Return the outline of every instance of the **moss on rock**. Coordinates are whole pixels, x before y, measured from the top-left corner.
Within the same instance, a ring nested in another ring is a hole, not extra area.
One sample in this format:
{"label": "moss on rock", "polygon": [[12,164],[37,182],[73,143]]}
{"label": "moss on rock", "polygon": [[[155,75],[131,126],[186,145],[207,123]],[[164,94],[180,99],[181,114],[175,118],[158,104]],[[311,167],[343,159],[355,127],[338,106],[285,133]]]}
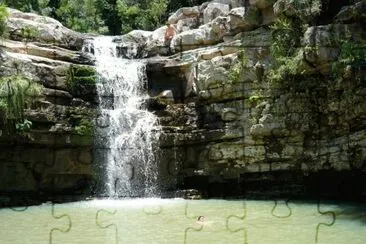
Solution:
{"label": "moss on rock", "polygon": [[72,66],[71,64],[67,73],[66,81],[67,87],[71,94],[75,96],[77,96],[85,98],[90,98],[92,94],[95,94],[95,86],[97,78],[95,68],[91,66],[83,65],[77,65],[73,64]]}
{"label": "moss on rock", "polygon": [[76,108],[71,108],[69,112],[69,123],[72,127],[75,134],[88,136],[92,136],[94,132],[94,126],[93,119],[95,115],[95,113],[93,109],[81,107],[74,107]]}

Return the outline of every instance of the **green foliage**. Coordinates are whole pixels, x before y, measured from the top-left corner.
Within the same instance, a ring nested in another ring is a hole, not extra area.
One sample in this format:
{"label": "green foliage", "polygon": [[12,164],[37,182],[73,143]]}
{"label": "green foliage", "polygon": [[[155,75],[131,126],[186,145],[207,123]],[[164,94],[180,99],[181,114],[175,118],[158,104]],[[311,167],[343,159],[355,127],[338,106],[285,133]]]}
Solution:
{"label": "green foliage", "polygon": [[22,131],[26,130],[30,128],[31,124],[24,119],[24,109],[31,104],[34,99],[41,94],[42,90],[42,86],[29,79],[23,75],[15,75],[13,76],[4,77],[0,79],[0,109],[3,115],[4,122],[7,126],[9,131],[14,131],[18,130]]}
{"label": "green foliage", "polygon": [[182,7],[201,5],[205,0],[112,0],[20,0],[0,0],[7,6],[27,12],[33,12],[54,18],[58,20],[67,27],[80,32],[87,32],[117,35],[122,33],[126,33],[133,29],[138,29],[151,30],[156,28],[163,24],[170,14]]}
{"label": "green foliage", "polygon": [[303,34],[303,25],[302,27],[301,22],[298,18],[292,17],[280,16],[275,19],[274,23],[270,27],[273,41],[270,47],[271,54],[276,60],[281,61],[281,58],[293,56],[296,50],[300,45],[301,38]]}
{"label": "green foliage", "polygon": [[154,1],[150,1],[147,11],[151,19],[152,27],[152,28],[156,28],[160,25],[163,24],[163,16],[165,13],[167,9],[167,0],[156,0]]}
{"label": "green foliage", "polygon": [[94,127],[93,122],[94,112],[90,109],[85,108],[81,107],[77,107],[75,108],[71,108],[70,111],[69,118],[69,122],[73,128],[74,133],[80,135],[89,136],[93,135]]}
{"label": "green foliage", "polygon": [[280,82],[291,78],[302,72],[299,66],[302,59],[301,53],[299,49],[301,42],[301,38],[303,35],[304,28],[299,18],[295,17],[279,16],[271,26],[272,42],[270,48],[271,55],[274,61],[271,69],[268,74],[269,79],[274,82]]}
{"label": "green foliage", "polygon": [[30,130],[32,126],[32,122],[26,119],[23,120],[25,121],[18,123],[16,123],[15,126],[16,131],[23,132],[29,131]]}
{"label": "green foliage", "polygon": [[270,69],[268,73],[268,77],[271,81],[275,83],[279,83],[283,81],[287,81],[291,80],[297,76],[305,74],[301,67],[302,57],[302,53],[299,51],[296,55],[289,57],[281,57],[277,60],[277,64]]}
{"label": "green foliage", "polygon": [[5,0],[4,3],[6,5],[12,8],[27,12],[38,12],[40,8],[39,7],[39,1],[41,0]]}
{"label": "green foliage", "polygon": [[25,26],[20,29],[20,34],[24,42],[25,40],[26,44],[28,42],[34,40],[41,35],[40,34],[39,30],[35,27],[30,25],[27,26]]}
{"label": "green foliage", "polygon": [[245,67],[248,65],[249,59],[244,49],[243,49],[238,52],[238,57],[237,61],[231,68],[229,72],[228,77],[230,83],[235,83],[239,82],[244,68]]}
{"label": "green foliage", "polygon": [[263,95],[263,91],[261,90],[256,90],[249,98],[248,100],[250,105],[254,106],[254,105],[258,104],[262,99],[263,101],[264,96]]}
{"label": "green foliage", "polygon": [[70,67],[68,71],[66,79],[66,83],[68,88],[73,94],[78,95],[84,93],[84,91],[88,89],[90,85],[94,85],[96,81],[96,72],[94,68],[90,66],[80,65],[70,65]]}
{"label": "green foliage", "polygon": [[5,23],[7,19],[8,15],[8,13],[5,5],[1,4],[0,5],[0,36],[4,36],[6,33],[6,23]]}
{"label": "green foliage", "polygon": [[250,104],[252,104],[257,103],[260,99],[261,101],[262,97],[258,95],[253,95],[248,98],[250,99],[248,99]]}
{"label": "green foliage", "polygon": [[343,77],[347,77],[348,76],[351,71],[352,73],[351,67],[363,66],[366,65],[366,43],[359,43],[352,41],[346,40],[342,40],[339,44],[340,54],[337,61],[332,64],[332,72],[333,76],[337,78],[343,76]]}
{"label": "green foliage", "polygon": [[100,13],[100,17],[103,21],[106,26],[107,26],[109,35],[110,34],[115,35],[121,34],[121,29],[122,25],[121,20],[118,15],[117,5],[116,1],[102,0],[95,0],[95,4],[96,8]]}
{"label": "green foliage", "polygon": [[127,33],[134,29],[152,30],[163,24],[163,18],[167,8],[167,0],[146,1],[136,2],[132,2],[125,0],[117,0],[117,6],[118,14],[121,20],[122,24],[122,33]]}
{"label": "green foliage", "polygon": [[101,15],[99,11],[96,6],[96,0],[80,0],[76,1],[68,0],[61,0],[59,8],[55,12],[58,19],[68,27],[76,31],[83,32],[93,32],[100,33],[105,31],[104,24],[101,18]]}
{"label": "green foliage", "polygon": [[74,132],[77,134],[82,135],[86,135],[90,136],[93,135],[93,124],[91,120],[89,119],[84,118],[80,120],[78,125],[74,127]]}

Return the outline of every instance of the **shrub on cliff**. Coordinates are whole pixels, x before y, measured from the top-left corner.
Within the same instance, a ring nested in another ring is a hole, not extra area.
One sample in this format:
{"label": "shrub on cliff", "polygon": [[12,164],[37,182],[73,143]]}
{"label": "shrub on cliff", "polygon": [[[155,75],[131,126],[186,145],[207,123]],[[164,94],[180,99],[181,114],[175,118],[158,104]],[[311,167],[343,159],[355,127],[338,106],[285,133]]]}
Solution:
{"label": "shrub on cliff", "polygon": [[21,74],[16,75],[3,77],[0,80],[0,111],[4,122],[9,132],[14,132],[18,130],[23,130],[29,128],[29,122],[24,117],[24,109],[31,104],[34,99],[41,94],[42,90],[42,86]]}

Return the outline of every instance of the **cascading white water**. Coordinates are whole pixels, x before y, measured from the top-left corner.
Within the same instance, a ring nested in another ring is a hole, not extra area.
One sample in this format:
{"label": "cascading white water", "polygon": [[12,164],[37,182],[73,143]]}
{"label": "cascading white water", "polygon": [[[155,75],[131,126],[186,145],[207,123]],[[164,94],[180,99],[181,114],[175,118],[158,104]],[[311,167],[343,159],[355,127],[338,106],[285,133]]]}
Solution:
{"label": "cascading white water", "polygon": [[97,159],[103,162],[98,162],[104,173],[104,194],[115,197],[118,196],[129,197],[142,196],[149,197],[156,196],[157,192],[157,170],[153,144],[158,136],[156,132],[157,124],[157,119],[155,115],[148,111],[141,108],[142,104],[147,97],[147,93],[143,88],[146,80],[145,69],[145,63],[141,60],[131,60],[118,57],[115,43],[113,43],[113,37],[104,36],[95,38],[92,42],[84,45],[84,51],[90,52],[94,53],[96,69],[98,74],[97,88],[100,111],[100,115],[96,120],[96,144],[99,149],[99,155]]}

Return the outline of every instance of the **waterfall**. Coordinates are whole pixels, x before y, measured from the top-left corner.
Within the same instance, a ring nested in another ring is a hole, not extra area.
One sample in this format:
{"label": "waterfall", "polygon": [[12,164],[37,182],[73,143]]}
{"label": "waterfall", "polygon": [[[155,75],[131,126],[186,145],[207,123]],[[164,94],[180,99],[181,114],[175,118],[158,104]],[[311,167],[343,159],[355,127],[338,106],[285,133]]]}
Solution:
{"label": "waterfall", "polygon": [[156,131],[157,125],[157,119],[155,115],[141,107],[148,95],[144,88],[146,82],[145,65],[144,60],[135,60],[125,59],[118,57],[116,45],[113,42],[113,37],[104,36],[94,38],[92,41],[84,45],[84,51],[94,53],[96,69],[98,76],[97,86],[99,110],[100,113],[96,120],[96,133],[95,137],[97,152],[95,156],[98,166],[99,164],[104,175],[103,186],[103,194],[114,197],[151,197],[157,195],[157,167],[154,152],[154,142],[159,135]]}

